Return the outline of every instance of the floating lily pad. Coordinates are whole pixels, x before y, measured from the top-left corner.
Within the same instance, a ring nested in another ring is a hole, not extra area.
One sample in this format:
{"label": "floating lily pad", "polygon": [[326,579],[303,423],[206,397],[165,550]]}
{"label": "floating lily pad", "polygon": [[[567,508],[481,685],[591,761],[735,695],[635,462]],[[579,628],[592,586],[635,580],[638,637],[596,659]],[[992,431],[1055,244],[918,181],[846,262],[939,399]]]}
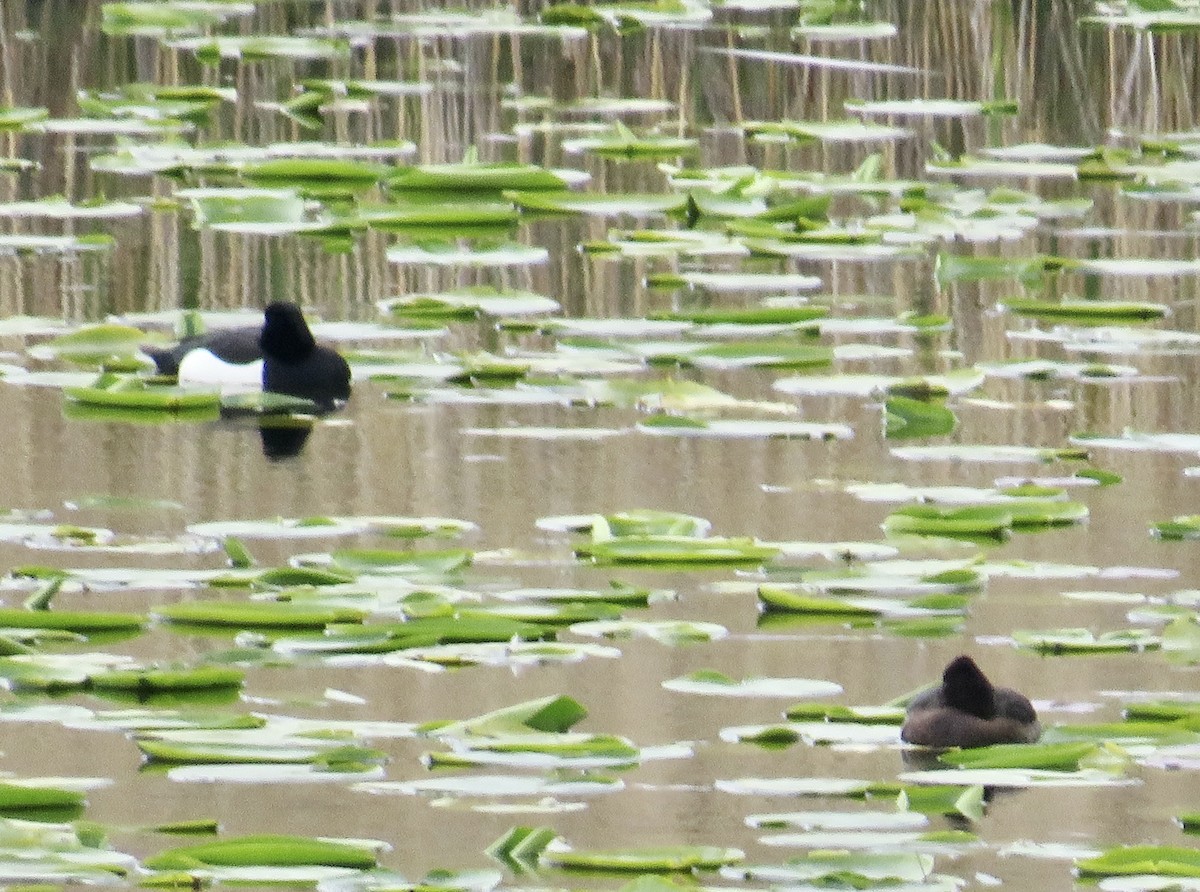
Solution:
{"label": "floating lily pad", "polygon": [[134,632],[143,628],[148,621],[145,615],[125,612],[105,611],[26,610],[13,608],[0,608],[0,628],[63,630],[88,635],[106,633]]}
{"label": "floating lily pad", "polygon": [[121,325],[107,324],[86,327],[50,340],[31,351],[35,356],[49,358],[61,358],[85,365],[95,365],[113,358],[134,356],[147,339],[147,335],[139,329]]}
{"label": "floating lily pad", "polygon": [[943,445],[939,446],[915,446],[895,447],[891,451],[894,456],[906,461],[1029,462],[1048,463],[1056,461],[1082,461],[1088,458],[1088,450],[1080,448],[1048,448],[1012,445]]}
{"label": "floating lily pad", "polygon": [[686,536],[651,535],[637,536],[631,535],[579,544],[575,548],[577,555],[599,563],[614,564],[699,564],[762,563],[778,555],[778,548],[743,538],[698,538]]}
{"label": "floating lily pad", "polygon": [[104,691],[129,691],[140,694],[156,692],[208,690],[240,687],[244,680],[244,672],[237,668],[212,666],[191,669],[177,668],[117,669],[90,675],[90,684],[93,689]]}
{"label": "floating lily pad", "polygon": [[1015,100],[992,100],[984,102],[978,101],[942,99],[913,99],[903,100],[854,101],[845,103],[847,111],[865,115],[908,116],[917,117],[949,117],[953,118],[983,116],[999,116],[1016,115],[1018,108]]}
{"label": "floating lily pad", "polygon": [[1159,649],[1163,643],[1160,637],[1143,628],[1105,632],[1098,635],[1087,629],[1061,629],[1041,631],[1015,631],[1012,636],[1019,646],[1050,654],[1070,654],[1136,652]]}
{"label": "floating lily pad", "polygon": [[1007,309],[1016,314],[1038,318],[1069,321],[1078,324],[1101,324],[1106,325],[1124,322],[1141,322],[1165,318],[1169,308],[1161,304],[1124,302],[1074,301],[1051,302],[1047,301],[1008,299],[1002,302]]}
{"label": "floating lily pad", "polygon": [[885,401],[885,435],[890,439],[902,439],[937,436],[941,436],[951,433],[957,427],[958,419],[951,410],[936,402],[913,399],[901,396],[892,396]]}
{"label": "floating lily pad", "polygon": [[1013,528],[1013,515],[1004,505],[966,506],[945,507],[930,505],[910,505],[899,509],[888,515],[883,527],[889,534],[946,535],[957,535],[987,537],[1000,537]]}
{"label": "floating lily pad", "polygon": [[0,106],[0,130],[20,130],[27,124],[43,120],[49,117],[49,110],[43,107],[22,107]]}
{"label": "floating lily pad", "polygon": [[573,870],[628,871],[655,873],[686,871],[695,869],[710,870],[743,860],[745,856],[741,850],[708,846],[677,846],[657,848],[593,851],[548,849],[541,854],[540,864]]}
{"label": "floating lily pad", "polygon": [[489,240],[476,240],[478,244],[466,244],[444,240],[436,241],[424,241],[418,244],[400,244],[387,249],[388,262],[404,265],[427,265],[435,267],[456,267],[501,268],[516,266],[538,265],[546,262],[549,255],[545,248],[504,241]]}
{"label": "floating lily pad", "polygon": [[687,206],[687,197],[669,194],[635,194],[587,193],[560,191],[527,191],[509,190],[504,192],[504,197],[521,209],[527,211],[614,216],[621,215],[640,216],[683,213]]}
{"label": "floating lily pad", "polygon": [[716,640],[725,637],[729,631],[719,624],[698,622],[672,621],[620,620],[580,623],[570,627],[573,633],[586,636],[614,638],[645,637],[669,644],[685,644]]}
{"label": "floating lily pad", "polygon": [[354,549],[338,549],[330,553],[334,568],[355,573],[392,574],[398,575],[421,574],[443,575],[462,569],[470,565],[472,558],[472,552],[462,549],[426,550]]}
{"label": "floating lily pad", "polygon": [[1166,541],[1180,541],[1200,538],[1200,515],[1182,515],[1174,518],[1170,521],[1159,522],[1152,525],[1151,532],[1156,537]]}
{"label": "floating lily pad", "polygon": [[87,387],[67,387],[64,391],[68,397],[85,405],[149,411],[194,412],[215,409],[221,404],[220,392],[213,390],[199,390],[174,386],[154,384],[137,378],[129,377],[107,383],[103,386]]}
{"label": "floating lily pad", "polygon": [[333,623],[357,623],[362,621],[363,613],[352,609],[308,607],[289,603],[269,602],[195,601],[152,607],[152,612],[170,622],[191,625],[220,626],[240,628],[322,628]]}
{"label": "floating lily pad", "polygon": [[660,159],[695,154],[699,148],[699,141],[692,137],[686,137],[654,132],[636,134],[618,120],[612,133],[565,140],[562,148],[568,152],[580,152],[599,155],[607,158],[634,159]]}
{"label": "floating lily pad", "polygon": [[435,294],[415,294],[388,301],[384,305],[389,312],[398,317],[426,319],[447,319],[470,318],[480,314],[496,316],[515,316],[553,312],[559,309],[558,302],[531,292],[485,288],[471,288]]}
{"label": "floating lily pad", "polygon": [[1043,744],[1004,744],[949,752],[939,755],[939,761],[965,768],[1024,768],[1069,771],[1079,769],[1081,761],[1094,754],[1098,748],[1094,743],[1047,743]]}
{"label": "floating lily pad", "polygon": [[932,876],[934,861],[932,855],[911,853],[854,853],[843,851],[822,850],[808,853],[777,866],[767,865],[736,869],[736,874],[742,878],[755,882],[783,885],[842,883],[849,881],[860,887],[879,885],[888,886],[912,883],[923,884]]}
{"label": "floating lily pad", "polygon": [[815,141],[864,145],[873,142],[891,142],[913,135],[909,129],[849,119],[828,121],[804,121],[748,122],[742,126],[747,135],[758,137],[776,137],[780,136],[799,141]]}
{"label": "floating lily pad", "polygon": [[904,708],[889,706],[850,706],[838,704],[798,704],[788,709],[786,715],[789,720],[800,721],[855,722],[859,723],[899,725],[903,723],[906,713]]}
{"label": "floating lily pad", "polygon": [[746,825],[755,829],[775,829],[787,827],[797,827],[809,830],[857,831],[886,830],[917,830],[928,826],[930,818],[917,812],[895,811],[890,812],[876,811],[805,811],[801,812],[769,813],[749,815],[745,820]]}
{"label": "floating lily pad", "polygon": [[74,809],[83,806],[86,800],[83,792],[72,789],[66,789],[34,780],[24,780],[10,779],[0,783],[0,812],[7,813],[34,810]]}
{"label": "floating lily pad", "polygon": [[1029,787],[1096,787],[1133,785],[1136,781],[1101,769],[1084,769],[1076,771],[1058,771],[1042,769],[1010,768],[964,768],[951,771],[943,769],[939,770],[906,772],[900,774],[900,780],[909,783],[959,784],[965,786],[979,786],[1017,789]]}
{"label": "floating lily pad", "polygon": [[738,681],[711,670],[703,670],[662,682],[662,686],[668,690],[684,693],[745,698],[761,698],[784,697],[790,698],[834,696],[842,692],[842,687],[834,682],[799,678],[749,678]]}
{"label": "floating lily pad", "polygon": [[282,835],[253,835],[166,850],[145,860],[143,865],[154,870],[190,870],[199,864],[218,866],[284,866],[319,865],[369,869],[376,866],[375,846],[369,844]]}
{"label": "floating lily pad", "polygon": [[1174,846],[1137,845],[1116,847],[1107,850],[1097,857],[1081,859],[1075,865],[1078,875],[1086,878],[1143,874],[1176,877],[1200,877],[1200,853],[1193,849]]}
{"label": "floating lily pad", "polygon": [[499,192],[505,190],[540,190],[557,191],[566,189],[572,183],[566,178],[536,165],[507,163],[488,163],[469,161],[455,164],[422,165],[403,169],[389,177],[388,185],[393,191],[420,190],[483,192]]}

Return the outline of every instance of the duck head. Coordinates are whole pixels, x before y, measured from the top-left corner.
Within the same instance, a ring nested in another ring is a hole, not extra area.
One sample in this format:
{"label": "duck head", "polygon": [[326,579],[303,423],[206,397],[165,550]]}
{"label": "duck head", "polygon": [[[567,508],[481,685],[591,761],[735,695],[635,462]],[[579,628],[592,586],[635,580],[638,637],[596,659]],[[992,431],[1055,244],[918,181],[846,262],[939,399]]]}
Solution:
{"label": "duck head", "polygon": [[946,705],[952,708],[986,720],[997,716],[995,688],[972,659],[964,655],[956,658],[947,666],[943,673],[942,695]]}
{"label": "duck head", "polygon": [[305,398],[318,404],[322,411],[332,411],[338,401],[346,401],[350,396],[351,372],[344,358],[333,349],[317,344],[299,308],[291,302],[274,302],[264,309],[264,321],[259,340],[264,362],[262,380],[264,391]]}
{"label": "duck head", "polygon": [[308,357],[316,347],[316,342],[299,308],[295,304],[288,302],[273,302],[264,309],[264,323],[259,339],[259,344],[265,356],[289,363],[298,362]]}

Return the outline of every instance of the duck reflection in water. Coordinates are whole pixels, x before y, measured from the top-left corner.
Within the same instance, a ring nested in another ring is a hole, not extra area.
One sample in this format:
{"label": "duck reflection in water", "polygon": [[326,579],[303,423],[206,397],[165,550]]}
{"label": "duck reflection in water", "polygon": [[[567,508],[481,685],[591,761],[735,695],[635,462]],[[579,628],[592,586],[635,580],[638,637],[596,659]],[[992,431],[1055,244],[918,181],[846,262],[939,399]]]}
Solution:
{"label": "duck reflection in water", "polygon": [[279,425],[265,420],[259,424],[259,430],[263,454],[268,459],[276,461],[294,457],[300,454],[306,444],[313,429],[313,423]]}

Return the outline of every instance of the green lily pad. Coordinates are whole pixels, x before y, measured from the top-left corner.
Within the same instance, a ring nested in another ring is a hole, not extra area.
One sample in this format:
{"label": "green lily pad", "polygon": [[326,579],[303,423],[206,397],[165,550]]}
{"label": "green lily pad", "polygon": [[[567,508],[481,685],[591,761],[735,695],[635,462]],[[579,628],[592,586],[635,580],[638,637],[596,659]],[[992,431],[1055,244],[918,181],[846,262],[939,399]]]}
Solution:
{"label": "green lily pad", "polygon": [[425,551],[376,549],[337,549],[330,554],[335,567],[355,573],[392,574],[396,575],[425,574],[443,575],[460,570],[470,565],[473,556],[471,551],[463,549],[429,550]]}
{"label": "green lily pad", "polygon": [[220,35],[209,37],[185,38],[169,41],[168,46],[191,51],[203,62],[216,64],[220,59],[262,60],[267,59],[294,60],[336,60],[349,58],[352,49],[346,40],[285,35]]}
{"label": "green lily pad", "polygon": [[762,563],[778,555],[778,549],[749,539],[716,537],[698,538],[687,536],[647,535],[639,536],[631,535],[580,544],[574,548],[578,556],[603,564],[699,564]]}
{"label": "green lily pad", "polygon": [[86,327],[54,338],[31,351],[38,357],[61,358],[83,365],[95,365],[115,357],[129,357],[135,355],[148,339],[146,334],[138,329],[123,325],[106,324]]}
{"label": "green lily pad", "polygon": [[1152,525],[1151,534],[1165,541],[1180,541],[1200,538],[1200,515],[1181,515],[1174,518],[1170,521],[1159,522]]}
{"label": "green lily pad", "polygon": [[838,598],[819,597],[774,586],[763,585],[758,587],[758,594],[765,610],[822,616],[839,617],[876,617],[882,612],[878,609],[861,605],[849,600]]}
{"label": "green lily pad", "polygon": [[67,387],[64,391],[68,397],[85,405],[149,411],[193,412],[214,409],[220,405],[221,397],[218,390],[199,390],[174,386],[154,384],[140,379],[129,377],[111,383],[106,386],[86,387]]}
{"label": "green lily pad", "polygon": [[1097,324],[1106,325],[1149,321],[1164,318],[1170,309],[1163,304],[1129,302],[1065,301],[1056,302],[1021,299],[1002,300],[1002,305],[1015,314],[1038,318],[1069,321],[1078,324]]}
{"label": "green lily pad", "polygon": [[789,720],[800,721],[855,722],[859,723],[899,725],[903,723],[906,713],[904,708],[889,706],[850,706],[838,704],[798,704],[787,709],[786,716]]}
{"label": "green lily pad", "polygon": [[900,396],[890,396],[885,403],[885,436],[890,439],[901,439],[942,436],[952,433],[957,426],[958,420],[953,412],[939,403]]}
{"label": "green lily pad", "polygon": [[319,865],[369,869],[375,867],[377,862],[373,846],[349,842],[284,835],[253,835],[170,849],[146,859],[143,864],[151,870],[189,870],[200,865],[223,866],[284,866]]}
{"label": "green lily pad", "polygon": [[1143,629],[1134,629],[1105,632],[1097,635],[1086,628],[1037,631],[1020,630],[1013,632],[1013,638],[1019,646],[1047,654],[1074,654],[1136,652],[1159,649],[1162,644],[1161,637]]}
{"label": "green lily pad", "polygon": [[728,633],[727,629],[719,624],[711,623],[678,621],[618,620],[603,620],[576,624],[570,627],[571,632],[579,635],[612,638],[646,637],[668,644],[690,644],[715,640],[725,637]]}
{"label": "green lily pad", "polygon": [[48,810],[77,808],[85,804],[85,797],[82,792],[33,781],[13,780],[0,781],[0,812],[4,813],[31,810]]}
{"label": "green lily pad", "polygon": [[530,191],[509,189],[503,193],[504,197],[524,211],[529,211],[610,216],[623,215],[644,216],[654,214],[682,214],[687,208],[687,197],[670,194],[640,194],[588,193],[561,191]]}
{"label": "green lily pad", "polygon": [[288,603],[268,602],[196,601],[164,605],[152,608],[153,613],[172,623],[241,628],[323,628],[329,624],[358,623],[362,621],[364,613],[346,608],[325,608],[301,606]]}
{"label": "green lily pad", "polygon": [[472,318],[481,314],[493,316],[513,316],[554,312],[560,308],[558,302],[532,292],[481,287],[476,287],[435,294],[421,294],[409,295],[386,303],[387,310],[395,316],[404,318],[433,319],[455,319]]}
{"label": "green lily pad", "polygon": [[44,629],[75,632],[87,635],[107,633],[135,632],[145,627],[148,618],[142,614],[117,612],[91,611],[29,610],[0,607],[0,628],[33,629]]}
{"label": "green lily pad", "polygon": [[695,869],[710,870],[743,860],[745,856],[742,850],[709,846],[677,846],[623,850],[575,850],[559,851],[548,849],[541,853],[540,864],[572,870],[587,870],[659,873],[686,871]]}
{"label": "green lily pad", "polygon": [[961,506],[948,507],[922,504],[905,506],[889,514],[883,526],[889,534],[944,535],[958,535],[1000,538],[1013,528],[1013,514],[1003,505]]}
{"label": "green lily pad", "polygon": [[488,737],[536,732],[551,733],[563,733],[587,716],[587,711],[581,704],[567,696],[551,696],[503,708],[475,718],[448,723],[436,723],[424,726],[420,729],[442,736],[454,735],[459,736]]}
{"label": "green lily pad", "polygon": [[230,667],[202,667],[191,669],[179,669],[163,668],[128,670],[112,670],[91,675],[90,684],[93,689],[104,691],[130,691],[139,693],[204,690],[241,687],[244,680],[244,671]]}
{"label": "green lily pad", "polygon": [[683,137],[651,132],[642,134],[635,133],[618,120],[611,133],[568,140],[563,142],[564,151],[589,153],[611,158],[636,159],[650,159],[671,158],[697,153],[700,141],[691,137]]}
{"label": "green lily pad", "polygon": [[0,130],[7,131],[23,129],[27,124],[43,120],[49,117],[49,110],[43,107],[22,107],[0,106]]}
{"label": "green lily pad", "polygon": [[1178,877],[1200,877],[1200,852],[1194,849],[1174,846],[1137,845],[1116,847],[1107,850],[1097,857],[1082,859],[1076,862],[1075,868],[1079,876],[1086,878],[1145,874]]}
{"label": "green lily pad", "polygon": [[1094,754],[1098,748],[1094,743],[1046,743],[1042,744],[1004,744],[949,752],[939,755],[939,761],[965,768],[1026,768],[1071,771],[1078,769],[1081,761]]}
{"label": "green lily pad", "polygon": [[566,178],[536,165],[508,163],[485,163],[468,161],[455,164],[430,164],[403,169],[389,177],[388,186],[392,191],[417,190],[431,190],[455,192],[498,192],[506,190],[535,190],[558,191],[566,189],[570,184]]}

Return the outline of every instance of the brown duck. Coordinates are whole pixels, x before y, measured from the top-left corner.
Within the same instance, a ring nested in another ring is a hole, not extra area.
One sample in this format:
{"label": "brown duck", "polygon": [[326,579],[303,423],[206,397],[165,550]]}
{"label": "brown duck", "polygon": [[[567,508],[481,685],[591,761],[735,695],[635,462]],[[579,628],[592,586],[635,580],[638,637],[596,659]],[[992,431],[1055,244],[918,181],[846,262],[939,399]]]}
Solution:
{"label": "brown duck", "polygon": [[941,748],[955,747],[970,748],[1007,743],[1034,743],[1041,736],[1041,726],[1031,702],[1025,696],[1010,688],[994,687],[972,659],[964,655],[954,659],[943,672],[942,684],[923,692],[910,702],[901,732],[901,739],[910,743]]}

